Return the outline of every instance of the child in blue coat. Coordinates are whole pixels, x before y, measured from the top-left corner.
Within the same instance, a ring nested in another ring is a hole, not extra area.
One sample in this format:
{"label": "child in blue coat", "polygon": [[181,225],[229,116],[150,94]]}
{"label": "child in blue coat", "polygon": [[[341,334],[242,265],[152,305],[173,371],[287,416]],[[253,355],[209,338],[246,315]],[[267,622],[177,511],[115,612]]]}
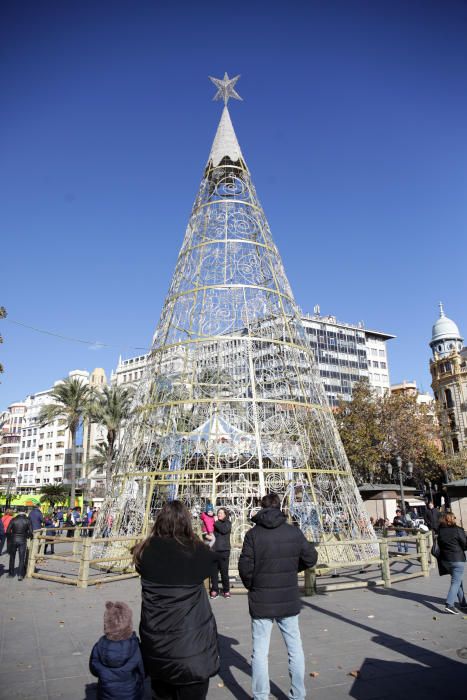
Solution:
{"label": "child in blue coat", "polygon": [[104,634],[93,647],[90,659],[90,670],[93,675],[98,677],[98,700],[142,700],[144,692],[144,681],[145,673],[138,638],[133,630],[132,613],[128,605],[122,602],[114,603],[107,601],[104,616]]}

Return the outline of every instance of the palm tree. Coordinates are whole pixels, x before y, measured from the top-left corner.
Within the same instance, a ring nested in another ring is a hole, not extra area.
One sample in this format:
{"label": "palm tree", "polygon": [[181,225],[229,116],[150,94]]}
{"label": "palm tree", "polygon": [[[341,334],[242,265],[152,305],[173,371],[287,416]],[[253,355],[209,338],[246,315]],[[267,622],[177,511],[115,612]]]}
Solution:
{"label": "palm tree", "polygon": [[102,444],[98,449],[95,456],[97,460],[105,456],[106,488],[109,489],[112,476],[112,469],[116,451],[116,447],[123,424],[130,417],[133,394],[132,390],[118,385],[110,387],[105,386],[98,396],[92,412],[92,420],[105,428],[107,435],[107,442]]}
{"label": "palm tree", "polygon": [[63,504],[68,496],[69,491],[67,487],[62,483],[58,483],[56,484],[46,484],[42,486],[40,490],[41,496],[40,502],[43,503],[48,502],[53,509],[56,503]]}
{"label": "palm tree", "polygon": [[70,505],[74,508],[75,501],[76,479],[76,448],[77,432],[81,422],[91,414],[95,396],[94,389],[79,379],[68,377],[56,385],[49,394],[53,402],[44,406],[41,411],[39,418],[41,427],[48,425],[58,418],[63,418],[66,422],[66,426],[70,432],[72,440],[71,455],[71,474]]}

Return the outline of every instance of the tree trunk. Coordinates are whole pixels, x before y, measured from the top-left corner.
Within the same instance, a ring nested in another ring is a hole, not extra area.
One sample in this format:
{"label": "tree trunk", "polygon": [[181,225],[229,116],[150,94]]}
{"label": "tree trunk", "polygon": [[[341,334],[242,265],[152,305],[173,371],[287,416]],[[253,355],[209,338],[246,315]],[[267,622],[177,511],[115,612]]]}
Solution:
{"label": "tree trunk", "polygon": [[109,449],[109,454],[107,455],[106,468],[106,493],[108,493],[110,488],[111,481],[112,475],[112,454]]}
{"label": "tree trunk", "polygon": [[73,508],[75,507],[76,475],[76,435],[77,431],[76,429],[72,431],[71,465],[70,484],[70,507]]}

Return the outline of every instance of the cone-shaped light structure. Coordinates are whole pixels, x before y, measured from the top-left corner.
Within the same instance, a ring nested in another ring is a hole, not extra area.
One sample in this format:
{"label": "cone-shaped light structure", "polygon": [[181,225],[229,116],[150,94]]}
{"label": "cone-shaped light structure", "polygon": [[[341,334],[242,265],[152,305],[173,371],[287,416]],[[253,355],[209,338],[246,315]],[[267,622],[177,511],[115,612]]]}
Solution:
{"label": "cone-shaped light structure", "polygon": [[[284,269],[225,105],[187,228],[186,233],[155,335],[147,371],[136,392],[133,418],[127,424],[117,460],[114,482],[101,516],[101,527],[112,521],[114,533],[126,534],[146,529],[160,506],[168,499],[182,499],[196,517],[208,501],[229,508],[233,522],[232,541],[239,548],[252,512],[259,506],[259,498],[270,490],[279,494],[289,515],[314,541],[339,537],[348,540],[374,537],[345,455]],[[350,545],[345,553],[338,547],[333,557],[356,559],[374,552],[373,546]]]}

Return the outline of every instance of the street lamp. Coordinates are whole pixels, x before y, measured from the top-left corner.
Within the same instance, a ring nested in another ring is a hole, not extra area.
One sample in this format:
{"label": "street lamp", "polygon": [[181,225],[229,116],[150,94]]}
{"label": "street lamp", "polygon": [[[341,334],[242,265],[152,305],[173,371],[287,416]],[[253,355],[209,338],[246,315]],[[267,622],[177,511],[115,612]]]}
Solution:
{"label": "street lamp", "polygon": [[[404,479],[412,478],[413,472],[413,464],[410,462],[407,463],[407,470],[405,473],[402,468],[403,464],[400,456],[397,456],[395,461],[399,479],[400,490],[401,504],[401,511],[404,518],[406,514],[405,503],[405,499],[403,483]],[[393,472],[393,466],[389,461],[387,464],[387,471],[390,478]]]}

